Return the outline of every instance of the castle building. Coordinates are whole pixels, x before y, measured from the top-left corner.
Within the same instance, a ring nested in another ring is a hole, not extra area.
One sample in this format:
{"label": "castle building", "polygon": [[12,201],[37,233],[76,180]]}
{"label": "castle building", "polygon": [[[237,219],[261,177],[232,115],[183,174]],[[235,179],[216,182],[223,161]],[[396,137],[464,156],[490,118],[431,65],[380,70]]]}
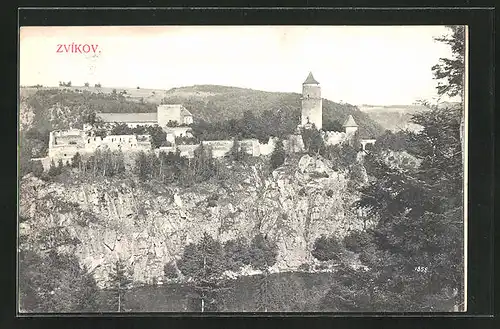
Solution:
{"label": "castle building", "polygon": [[314,124],[318,130],[322,129],[322,107],[321,88],[318,81],[316,81],[311,72],[310,72],[303,84],[301,102],[301,107],[302,111],[301,118],[301,126],[305,127],[309,125]]}
{"label": "castle building", "polygon": [[97,113],[96,116],[105,122],[112,123],[123,123],[132,128],[141,125],[158,125],[163,128],[167,126],[169,122],[174,123],[174,122],[178,125],[188,125],[193,123],[193,116],[182,104],[164,104],[158,106],[156,113]]}
{"label": "castle building", "polygon": [[357,124],[352,116],[353,115],[349,115],[345,122],[344,122],[343,126],[345,130],[346,135],[351,136],[355,134],[358,129],[358,125]]}
{"label": "castle building", "polygon": [[[157,107],[157,113],[96,113],[97,117],[103,121],[109,123],[118,123],[125,124],[130,127],[158,125],[167,133],[167,141],[174,143],[176,137],[192,137],[191,128],[187,126],[193,123],[193,116],[182,104],[162,104]],[[83,130],[89,130],[86,126]]]}

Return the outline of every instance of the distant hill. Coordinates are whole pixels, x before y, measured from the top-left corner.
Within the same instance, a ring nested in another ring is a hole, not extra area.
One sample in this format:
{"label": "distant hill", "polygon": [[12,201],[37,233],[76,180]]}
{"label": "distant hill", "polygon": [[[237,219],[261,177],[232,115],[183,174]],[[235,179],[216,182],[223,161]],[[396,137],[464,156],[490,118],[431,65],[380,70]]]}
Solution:
{"label": "distant hill", "polygon": [[[182,103],[197,118],[213,122],[221,119],[240,118],[247,109],[257,115],[267,110],[272,111],[288,111],[293,115],[300,115],[301,102],[299,93],[269,92],[244,88],[213,85],[198,85],[186,87],[174,88],[167,91],[163,102],[168,103]],[[371,120],[367,114],[362,112],[355,106],[348,104],[339,104],[323,98],[323,122],[337,120],[342,124],[351,113],[358,124],[361,135],[365,137],[375,137],[383,133],[383,127]]]}
{"label": "distant hill", "polygon": [[[156,106],[162,102],[183,104],[193,115],[196,120],[203,120],[211,122],[240,118],[246,110],[258,115],[265,111],[282,111],[289,112],[292,117],[300,116],[300,93],[268,92],[243,88],[213,85],[197,85],[166,90],[153,89],[88,87],[75,86],[71,87],[39,88],[21,87],[21,124],[26,127],[34,126],[45,129],[62,128],[81,125],[81,116],[91,112],[156,112]],[[324,99],[323,104],[323,122],[336,120],[343,123],[350,113],[360,126],[359,130],[362,137],[377,137],[383,132],[384,128],[370,118],[368,114],[361,111],[355,106],[348,104],[340,104]]]}
{"label": "distant hill", "polygon": [[421,105],[370,105],[362,104],[364,105],[358,106],[360,110],[366,114],[385,129],[395,131],[406,129],[413,130],[418,130],[420,126],[411,122],[412,115],[416,113],[429,110],[427,108]]}

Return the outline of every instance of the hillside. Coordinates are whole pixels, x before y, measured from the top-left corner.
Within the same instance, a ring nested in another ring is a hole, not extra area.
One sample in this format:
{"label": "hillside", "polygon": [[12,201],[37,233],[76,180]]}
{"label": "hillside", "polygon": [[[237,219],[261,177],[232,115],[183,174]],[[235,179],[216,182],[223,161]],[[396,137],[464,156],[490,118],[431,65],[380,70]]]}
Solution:
{"label": "hillside", "polygon": [[[298,93],[268,92],[250,89],[212,85],[198,85],[187,87],[175,88],[166,92],[164,102],[169,103],[183,103],[193,114],[197,118],[209,121],[215,121],[224,118],[238,118],[242,116],[245,111],[250,111],[257,115],[261,114],[265,111],[289,111],[291,116],[300,117],[300,99],[301,95]],[[323,98],[323,121],[338,121],[342,124],[350,113],[359,125],[359,130],[362,135],[367,137],[372,136],[377,137],[384,129],[372,120],[364,113],[354,106],[349,104],[339,104]]]}
{"label": "hillside", "polygon": [[405,129],[418,130],[419,126],[411,122],[412,115],[419,112],[429,110],[425,107],[420,105],[362,105],[358,108],[363,112],[368,115],[368,117],[383,127],[394,132]]}
{"label": "hillside", "polygon": [[73,254],[93,272],[98,282],[104,284],[117,257],[124,259],[134,270],[134,282],[150,283],[154,278],[162,280],[164,264],[179,258],[188,243],[198,241],[205,232],[222,242],[240,237],[250,239],[260,232],[277,241],[279,252],[274,271],[292,271],[303,263],[316,264],[310,252],[316,239],[326,232],[341,237],[348,231],[361,228],[362,223],[353,211],[352,204],[358,196],[348,189],[349,178],[346,173],[332,170],[329,160],[304,155],[300,158],[291,158],[282,166],[268,175],[264,169],[268,160],[259,158],[255,164],[233,164],[227,167],[227,177],[223,181],[211,180],[188,187],[161,184],[152,181],[140,182],[128,175],[91,181],[75,174],[52,181],[43,181],[28,174],[20,181],[20,215],[23,221],[20,225],[21,247],[41,251],[53,248]]}
{"label": "hillside", "polygon": [[[21,122],[22,128],[35,127],[40,130],[82,125],[82,116],[93,111],[100,112],[154,112],[161,99],[165,103],[180,103],[193,113],[195,120],[204,120],[210,122],[241,118],[245,111],[250,111],[257,115],[261,114],[265,111],[276,111],[281,110],[295,120],[300,116],[300,94],[296,93],[267,92],[242,88],[211,85],[200,85],[187,87],[174,88],[167,91],[155,90],[83,87],[37,88],[21,88]],[[342,123],[350,113],[359,125],[359,130],[363,137],[377,137],[384,129],[354,105],[340,104],[324,99],[323,104],[323,122],[336,120]],[[125,90],[126,93],[119,94]]]}

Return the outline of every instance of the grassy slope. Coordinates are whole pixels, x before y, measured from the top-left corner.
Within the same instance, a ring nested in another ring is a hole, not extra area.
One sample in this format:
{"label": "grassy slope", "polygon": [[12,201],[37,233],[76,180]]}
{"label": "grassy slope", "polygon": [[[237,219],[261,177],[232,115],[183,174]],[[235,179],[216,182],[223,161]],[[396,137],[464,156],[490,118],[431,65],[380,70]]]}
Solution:
{"label": "grassy slope", "polygon": [[[33,109],[35,116],[34,125],[38,128],[46,129],[63,128],[70,125],[77,126],[81,124],[81,115],[90,111],[105,112],[154,112],[159,99],[163,98],[168,103],[181,103],[190,110],[196,119],[203,119],[211,122],[234,118],[240,118],[247,109],[257,115],[267,110],[272,111],[282,110],[289,111],[293,115],[300,111],[300,94],[296,93],[267,92],[242,88],[211,85],[199,85],[187,87],[175,88],[167,91],[117,88],[117,91],[126,90],[127,94],[118,97],[111,95],[112,88],[77,87],[63,88],[41,88],[37,90],[33,88],[21,88],[21,101]],[[324,99],[323,104],[323,120],[336,120],[342,123],[351,113],[359,125],[361,134],[368,136],[378,136],[384,129],[353,105],[340,104]],[[145,97],[148,93],[152,97]]]}

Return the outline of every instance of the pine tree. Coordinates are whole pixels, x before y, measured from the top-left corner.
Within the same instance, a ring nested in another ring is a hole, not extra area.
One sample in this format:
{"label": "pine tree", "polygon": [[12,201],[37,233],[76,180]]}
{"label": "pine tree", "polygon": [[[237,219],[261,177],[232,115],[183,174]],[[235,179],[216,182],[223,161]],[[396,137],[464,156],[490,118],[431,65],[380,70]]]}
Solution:
{"label": "pine tree", "polygon": [[274,147],[270,160],[271,169],[274,170],[283,164],[285,160],[286,156],[284,149],[283,142],[281,139],[278,139]]}
{"label": "pine tree", "polygon": [[270,304],[269,277],[269,268],[276,263],[278,254],[277,244],[266,237],[259,233],[259,234],[254,237],[250,245],[250,263],[254,268],[263,271],[262,279],[259,282],[259,286],[257,290],[257,294],[256,298],[257,302],[257,309],[262,311],[267,312]]}
{"label": "pine tree", "polygon": [[[449,109],[435,109],[415,115],[414,122],[424,127],[420,133],[409,135],[410,150],[421,162],[419,167],[407,169],[391,167],[382,156],[373,155],[370,173],[373,177],[369,185],[361,189],[361,198],[357,206],[368,211],[368,216],[378,221],[370,231],[372,243],[361,252],[359,259],[368,269],[365,279],[378,292],[370,295],[370,302],[356,301],[356,298],[365,298],[367,294],[349,292],[349,298],[359,305],[366,305],[364,311],[446,311],[452,308],[450,304],[460,305],[463,301],[463,201],[463,183],[460,146],[460,112]],[[348,298],[338,292],[328,295],[332,298]],[[359,281],[358,286],[364,285]]]}
{"label": "pine tree", "polygon": [[132,273],[127,272],[125,263],[121,259],[115,262],[112,272],[109,275],[110,289],[112,293],[112,299],[110,303],[114,309],[121,313],[124,309],[124,296],[126,292],[132,284]]}
{"label": "pine tree", "polygon": [[226,289],[222,275],[225,270],[225,260],[222,246],[219,241],[215,240],[205,232],[202,238],[197,244],[190,244],[186,246],[182,257],[177,264],[179,269],[183,274],[192,279],[196,294],[196,298],[200,301],[200,308],[201,312],[210,311],[217,311],[220,300],[219,294]]}
{"label": "pine tree", "polygon": [[53,177],[58,175],[58,170],[55,164],[54,160],[51,160],[50,166],[48,172],[49,176]]}

